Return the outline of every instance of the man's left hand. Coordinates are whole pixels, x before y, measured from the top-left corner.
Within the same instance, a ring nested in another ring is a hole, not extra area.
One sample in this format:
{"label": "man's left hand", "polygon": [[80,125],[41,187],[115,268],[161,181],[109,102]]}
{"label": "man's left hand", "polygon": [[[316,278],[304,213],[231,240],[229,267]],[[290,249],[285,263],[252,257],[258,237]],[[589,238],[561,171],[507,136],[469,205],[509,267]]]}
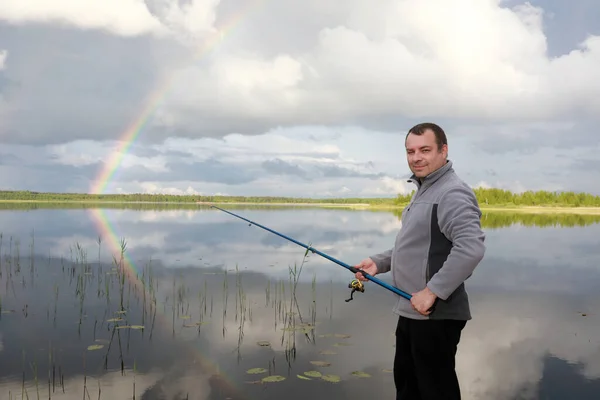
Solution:
{"label": "man's left hand", "polygon": [[419,292],[412,293],[411,303],[414,309],[423,315],[429,315],[431,312],[431,308],[438,297],[427,287]]}

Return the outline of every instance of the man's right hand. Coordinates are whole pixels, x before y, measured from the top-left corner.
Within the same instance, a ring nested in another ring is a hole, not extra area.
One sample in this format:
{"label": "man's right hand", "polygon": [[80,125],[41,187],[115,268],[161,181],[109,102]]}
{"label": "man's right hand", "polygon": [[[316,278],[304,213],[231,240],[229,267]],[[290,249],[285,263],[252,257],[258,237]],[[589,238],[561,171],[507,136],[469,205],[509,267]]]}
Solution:
{"label": "man's right hand", "polygon": [[[377,273],[377,267],[374,261],[370,258],[367,258],[363,260],[358,264],[354,267],[361,270],[363,270],[368,274],[374,277]],[[355,275],[356,279],[358,279],[362,281],[367,281],[367,278],[364,277],[362,273],[358,272]]]}

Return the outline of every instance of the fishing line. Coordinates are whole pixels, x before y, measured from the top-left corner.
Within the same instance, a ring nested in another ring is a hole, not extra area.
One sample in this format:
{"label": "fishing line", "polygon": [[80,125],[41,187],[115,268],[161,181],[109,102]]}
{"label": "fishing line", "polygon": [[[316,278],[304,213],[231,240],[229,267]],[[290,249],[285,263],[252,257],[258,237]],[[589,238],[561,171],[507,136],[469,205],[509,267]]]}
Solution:
{"label": "fishing line", "polygon": [[[314,248],[276,231],[250,220],[231,212],[211,204],[211,207],[219,210],[238,218],[248,222],[250,226],[254,225],[275,234],[304,248],[311,252],[319,255],[345,268],[354,273],[360,273],[367,279],[398,295],[410,300],[412,296],[398,288],[382,281],[367,273],[354,267],[349,265]],[[355,291],[364,292],[364,285],[357,279],[353,279],[348,286],[348,287],[352,289],[351,296],[347,301],[352,300],[352,296]]]}

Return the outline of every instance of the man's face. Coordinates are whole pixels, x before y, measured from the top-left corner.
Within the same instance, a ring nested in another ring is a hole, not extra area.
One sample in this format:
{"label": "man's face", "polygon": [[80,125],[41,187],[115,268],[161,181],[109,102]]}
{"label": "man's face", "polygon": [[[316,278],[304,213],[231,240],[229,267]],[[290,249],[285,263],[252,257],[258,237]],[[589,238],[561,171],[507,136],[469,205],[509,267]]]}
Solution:
{"label": "man's face", "polygon": [[413,134],[409,134],[406,140],[407,161],[412,172],[419,178],[423,178],[441,167],[446,163],[447,149],[447,145],[443,145],[441,151],[438,148],[435,139],[435,135],[432,130],[427,130],[424,134],[419,136]]}

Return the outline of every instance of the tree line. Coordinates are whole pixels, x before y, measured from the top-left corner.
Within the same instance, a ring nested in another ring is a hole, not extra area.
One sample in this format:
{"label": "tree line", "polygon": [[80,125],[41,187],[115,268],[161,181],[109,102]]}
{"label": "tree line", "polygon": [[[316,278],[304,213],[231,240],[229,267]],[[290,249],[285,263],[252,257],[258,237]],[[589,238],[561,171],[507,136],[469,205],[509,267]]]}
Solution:
{"label": "tree line", "polygon": [[[189,204],[200,203],[231,203],[282,204],[367,204],[373,206],[402,206],[408,204],[415,191],[408,194],[400,194],[396,197],[378,198],[315,198],[293,197],[263,196],[216,196],[182,195],[135,193],[131,194],[98,194],[76,193],[61,193],[26,191],[0,191],[0,201],[76,202],[108,202],[125,203],[129,202]],[[514,193],[508,190],[491,188],[478,188],[473,190],[481,206],[509,207],[514,206],[550,206],[573,207],[600,207],[600,196],[587,193],[568,191],[561,192],[541,191],[528,191],[520,193]]]}

